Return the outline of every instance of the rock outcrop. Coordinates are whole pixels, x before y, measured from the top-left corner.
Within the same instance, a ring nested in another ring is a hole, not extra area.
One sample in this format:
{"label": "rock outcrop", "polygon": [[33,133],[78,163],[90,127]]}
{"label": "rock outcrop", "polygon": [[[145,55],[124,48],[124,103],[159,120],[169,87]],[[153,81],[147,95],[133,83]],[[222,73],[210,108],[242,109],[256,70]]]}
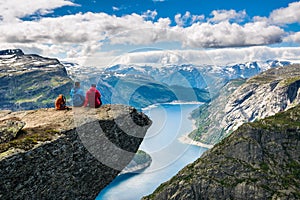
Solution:
{"label": "rock outcrop", "polygon": [[[227,92],[230,90],[225,90],[225,95],[222,94],[212,102],[201,109],[199,114],[198,123],[199,129],[191,135],[196,139],[204,143],[215,144],[235,130],[245,122],[250,122],[267,117],[288,109],[300,103],[300,64],[295,64],[289,66],[274,68],[268,70],[260,74],[249,79],[239,87],[234,89],[231,94]],[[208,117],[203,117],[204,114]],[[219,105],[216,108],[215,105]]]}
{"label": "rock outcrop", "polygon": [[0,134],[4,137],[2,133],[5,129],[3,124],[17,122],[26,126],[22,127],[18,126],[20,130],[15,134],[6,140],[2,140],[0,144],[0,199],[95,199],[100,190],[110,183],[133,158],[151,122],[149,118],[132,107],[117,105],[105,105],[99,109],[79,108],[74,108],[70,110],[56,111],[52,108],[16,112],[4,111],[0,111],[1,132]]}
{"label": "rock outcrop", "polygon": [[29,54],[25,54],[19,49],[13,49],[11,50],[4,50],[0,51],[0,94],[1,98],[0,107],[1,109],[18,110],[25,110],[49,107],[53,107],[54,102],[56,97],[60,94],[68,95],[72,86],[72,81],[69,77],[65,68],[57,59],[47,58],[37,55]]}
{"label": "rock outcrop", "polygon": [[283,199],[300,199],[300,104],[294,108],[267,118],[251,123],[247,123],[239,127],[236,131],[209,150],[200,158],[193,163],[187,166],[169,181],[163,184],[151,195],[143,199],[166,199],[170,200],[181,199]]}
{"label": "rock outcrop", "polygon": [[133,173],[139,173],[144,170],[151,165],[152,161],[152,159],[150,155],[145,152],[141,150],[138,150],[138,151],[133,158],[129,164],[124,168],[120,174]]}

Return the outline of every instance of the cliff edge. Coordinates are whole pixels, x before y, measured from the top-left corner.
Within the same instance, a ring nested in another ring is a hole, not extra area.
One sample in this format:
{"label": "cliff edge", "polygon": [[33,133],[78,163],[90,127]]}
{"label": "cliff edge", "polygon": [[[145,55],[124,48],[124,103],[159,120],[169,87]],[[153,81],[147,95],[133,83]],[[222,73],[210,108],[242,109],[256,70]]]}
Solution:
{"label": "cliff edge", "polygon": [[77,108],[71,110],[57,111],[51,108],[16,112],[6,111],[0,111],[0,199],[95,199],[99,192],[114,179],[125,166],[131,161],[139,147],[147,130],[152,123],[149,118],[132,107],[117,105],[105,105],[99,109]]}

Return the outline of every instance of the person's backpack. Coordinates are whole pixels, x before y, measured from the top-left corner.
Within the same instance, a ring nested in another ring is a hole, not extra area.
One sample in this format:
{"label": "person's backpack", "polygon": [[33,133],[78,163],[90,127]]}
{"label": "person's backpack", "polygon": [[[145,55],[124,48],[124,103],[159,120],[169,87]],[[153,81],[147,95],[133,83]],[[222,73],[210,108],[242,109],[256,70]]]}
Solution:
{"label": "person's backpack", "polygon": [[73,97],[72,98],[73,106],[76,106],[74,107],[78,106],[82,106],[84,103],[85,98],[81,95],[75,91]]}

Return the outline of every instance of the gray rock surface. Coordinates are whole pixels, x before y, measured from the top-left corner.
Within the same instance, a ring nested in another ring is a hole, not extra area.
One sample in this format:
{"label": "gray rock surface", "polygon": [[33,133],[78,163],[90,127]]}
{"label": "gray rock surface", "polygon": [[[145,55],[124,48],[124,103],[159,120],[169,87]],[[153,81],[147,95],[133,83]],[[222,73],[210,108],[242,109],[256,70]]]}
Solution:
{"label": "gray rock surface", "polygon": [[262,73],[261,74],[250,79],[245,84],[240,87],[231,95],[225,108],[225,116],[222,121],[222,126],[228,134],[229,131],[236,130],[241,125],[246,122],[253,121],[264,118],[268,116],[271,116],[281,111],[286,110],[296,105],[300,102],[300,65],[290,65],[292,66],[275,68]]}
{"label": "gray rock surface", "polygon": [[25,126],[25,123],[20,120],[21,119],[15,118],[9,118],[11,119],[7,119],[0,121],[0,143],[8,142],[17,137],[17,135],[21,129]]}
{"label": "gray rock surface", "polygon": [[0,199],[95,199],[98,193],[116,177],[119,173],[132,159],[139,147],[147,130],[151,123],[148,117],[133,108],[120,105],[105,105],[99,109],[79,108],[74,108],[70,111],[56,111],[53,109],[44,109],[14,112],[0,112],[1,120],[17,117],[26,124],[22,131],[23,131],[15,140],[0,144]]}
{"label": "gray rock surface", "polygon": [[288,109],[296,105],[300,102],[300,64],[295,64],[289,66],[274,68],[268,70],[260,74],[249,79],[240,86],[235,84],[241,81],[232,82],[222,89],[219,96],[211,102],[198,110],[198,114],[196,116],[197,124],[199,128],[190,135],[193,138],[204,143],[213,144],[217,143],[230,134],[245,122],[252,122],[275,114]]}

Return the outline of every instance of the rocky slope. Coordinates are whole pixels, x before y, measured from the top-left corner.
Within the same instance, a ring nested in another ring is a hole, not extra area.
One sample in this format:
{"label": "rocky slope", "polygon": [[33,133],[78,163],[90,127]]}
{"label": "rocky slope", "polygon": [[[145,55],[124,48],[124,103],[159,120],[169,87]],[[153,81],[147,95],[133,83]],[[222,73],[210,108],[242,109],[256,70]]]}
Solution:
{"label": "rocky slope", "polygon": [[169,181],[161,185],[155,192],[144,199],[166,199],[170,200],[174,199],[300,199],[300,107],[299,105],[289,110],[264,119],[242,125],[228,137],[223,140],[205,153],[203,156],[193,163],[187,166]]}
{"label": "rocky slope", "polygon": [[68,95],[72,85],[72,81],[68,76],[67,72],[63,65],[56,59],[47,58],[36,55],[31,55],[25,54],[19,49],[14,49],[10,50],[0,50],[0,94],[1,98],[0,107],[2,109],[17,110],[25,110],[46,107],[53,107],[55,99],[60,93]]}
{"label": "rocky slope", "polygon": [[98,109],[78,108],[68,111],[56,111],[52,108],[16,112],[6,111],[0,111],[0,199],[95,199],[101,189],[108,185],[133,158],[140,145],[147,130],[151,123],[150,119],[142,113],[133,108],[120,105],[105,105]]}
{"label": "rocky slope", "polygon": [[191,117],[196,120],[195,124],[197,128],[189,134],[189,137],[196,141],[199,141],[206,144],[214,144],[219,141],[224,137],[224,129],[221,125],[222,120],[225,114],[224,110],[226,105],[228,101],[229,96],[240,86],[245,83],[246,79],[234,79],[229,82],[223,87],[220,90],[218,96],[208,103],[203,104],[197,109],[193,110]]}
{"label": "rocky slope", "polygon": [[[229,90],[221,91],[221,95],[212,102],[199,110],[198,115],[198,124],[199,128],[191,136],[198,140],[206,143],[215,144],[235,130],[241,125],[246,122],[249,122],[271,116],[280,111],[286,110],[294,106],[300,102],[300,65],[295,64],[285,67],[280,67],[271,69],[249,79],[239,87],[235,87],[232,91],[232,94],[227,92]],[[214,108],[217,104],[218,106]]]}

